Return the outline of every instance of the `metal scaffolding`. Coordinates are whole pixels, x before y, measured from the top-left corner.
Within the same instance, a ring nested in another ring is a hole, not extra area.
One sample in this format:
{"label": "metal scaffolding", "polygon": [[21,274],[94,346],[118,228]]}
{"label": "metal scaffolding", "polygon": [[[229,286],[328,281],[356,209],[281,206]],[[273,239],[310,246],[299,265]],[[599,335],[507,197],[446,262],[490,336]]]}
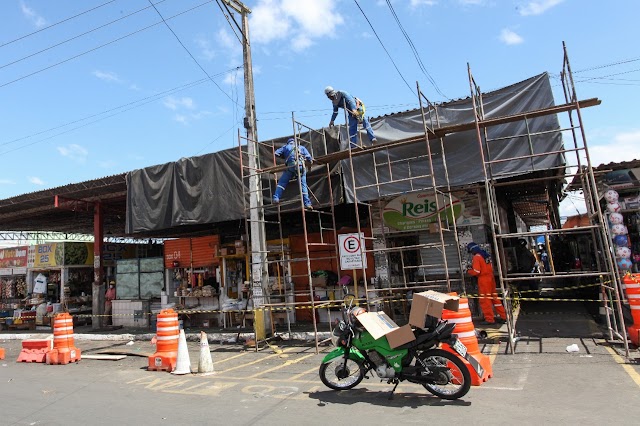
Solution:
{"label": "metal scaffolding", "polygon": [[[600,103],[593,100],[578,101],[566,47],[563,42],[564,55],[561,78],[566,104],[542,111],[497,119],[487,119],[484,114],[483,95],[468,65],[469,83],[474,110],[477,140],[482,157],[485,195],[488,205],[492,242],[495,253],[500,254],[495,258],[501,290],[507,306],[510,350],[514,351],[517,334],[510,302],[514,299],[514,288],[511,284],[533,279],[531,274],[508,272],[505,241],[515,238],[528,238],[543,235],[549,258],[550,270],[534,275],[535,279],[550,280],[590,277],[599,280],[610,340],[622,341],[627,357],[629,352],[621,304],[621,283],[613,255],[610,237],[607,233],[606,220],[600,207],[598,191],[591,162],[580,108]],[[595,255],[595,268],[562,272],[555,269],[550,241],[553,236],[588,235],[592,242]],[[570,229],[560,229],[560,218],[552,217],[557,208],[558,194],[554,192],[553,181],[575,176],[582,182],[589,225],[579,225]],[[498,193],[509,197],[513,205],[519,203],[541,203],[545,209],[537,214],[545,215],[546,230],[517,232],[505,226],[504,214],[501,214]],[[530,130],[530,122],[539,116],[567,112],[569,126],[558,130],[564,135],[570,134],[572,142],[570,147],[563,146],[561,150],[543,150],[536,142],[545,137],[544,133],[535,133]],[[539,172],[534,179],[519,180],[513,173],[496,171],[496,164],[519,160],[530,160],[534,173]],[[525,122],[526,133],[490,138],[486,129],[503,120]],[[501,143],[523,143],[528,145],[529,154],[517,157],[505,157],[497,147]],[[564,162],[556,167],[535,170],[533,159],[562,156]]]}
{"label": "metal scaffolding", "polygon": [[[505,249],[509,240],[544,235],[552,266],[551,240],[558,235],[586,235],[593,241],[596,264],[591,270],[562,272],[555,269],[535,275],[535,279],[584,278],[599,279],[610,339],[622,342],[628,355],[628,347],[622,314],[620,280],[614,260],[589,156],[580,109],[601,104],[598,99],[578,100],[565,47],[561,78],[566,102],[505,116],[485,117],[482,93],[468,66],[468,73],[473,117],[467,122],[442,125],[440,119],[443,106],[431,103],[416,84],[424,133],[408,138],[370,145],[362,143],[362,132],[358,133],[358,147],[347,141],[347,148],[337,152],[329,152],[325,130],[314,130],[292,118],[294,139],[297,147],[305,146],[314,158],[313,179],[326,179],[329,185],[328,202],[311,211],[305,209],[299,178],[297,198],[256,207],[269,239],[278,243],[268,244],[267,261],[277,280],[263,307],[271,313],[285,311],[289,330],[294,310],[310,309],[315,335],[316,351],[319,344],[318,311],[326,309],[331,320],[332,300],[316,300],[318,288],[313,283],[314,262],[327,262],[339,275],[352,274],[354,292],[370,310],[383,310],[402,321],[413,291],[433,290],[468,294],[459,231],[456,221],[453,193],[461,188],[451,186],[445,150],[447,135],[467,131],[475,132],[481,158],[483,181],[465,188],[478,189],[478,203],[486,202],[488,232],[495,254],[496,271],[506,310],[509,345],[512,352],[518,336],[511,301],[518,296],[513,284],[532,279],[532,275],[508,271]],[[249,178],[259,176],[263,184],[260,190],[264,199],[272,199],[271,189],[286,166],[276,165],[274,144],[245,141],[239,136],[243,190],[247,191]],[[422,193],[433,200],[435,208],[418,233],[391,229],[384,221],[384,208],[391,200]],[[557,215],[561,182],[568,177],[578,177],[583,184],[590,224],[562,230]],[[345,194],[349,188],[354,211],[355,230],[336,229],[336,205],[331,177],[342,176]],[[346,232],[353,232],[362,242],[359,267],[345,269],[341,264],[339,238]],[[531,128],[532,119],[568,113],[569,127],[535,132]],[[524,223],[547,224],[545,231],[518,230],[505,219],[505,199],[510,208],[524,217]],[[523,123],[525,132],[489,138],[489,128],[507,123]],[[573,144],[544,150],[538,146],[538,140],[569,133]],[[523,142],[528,148],[528,154],[506,157],[497,146]],[[299,213],[300,245],[295,248],[291,230],[282,229]],[[530,163],[530,169],[509,171],[496,165],[514,161]],[[247,168],[247,144],[256,145],[257,160],[255,169]],[[373,182],[358,181],[358,167],[373,171]],[[538,160],[545,157],[564,160],[554,166],[536,166]],[[251,221],[250,208],[245,204],[247,224]],[[371,260],[375,262],[375,277],[370,274]],[[397,155],[401,148],[407,148],[405,154]]]}

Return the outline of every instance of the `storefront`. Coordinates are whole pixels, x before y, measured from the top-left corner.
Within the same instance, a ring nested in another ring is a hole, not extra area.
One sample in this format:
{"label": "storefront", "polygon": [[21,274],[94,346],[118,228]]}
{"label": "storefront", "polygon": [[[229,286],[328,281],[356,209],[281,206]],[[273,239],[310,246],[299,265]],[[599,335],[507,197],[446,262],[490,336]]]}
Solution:
{"label": "storefront", "polygon": [[[21,309],[23,309],[28,292],[27,291],[26,275],[27,269],[27,246],[20,247],[0,249],[0,329],[8,328],[14,325],[14,315],[20,316]],[[18,321],[15,325],[19,326],[21,321]],[[26,324],[27,327],[31,327],[31,324]]]}

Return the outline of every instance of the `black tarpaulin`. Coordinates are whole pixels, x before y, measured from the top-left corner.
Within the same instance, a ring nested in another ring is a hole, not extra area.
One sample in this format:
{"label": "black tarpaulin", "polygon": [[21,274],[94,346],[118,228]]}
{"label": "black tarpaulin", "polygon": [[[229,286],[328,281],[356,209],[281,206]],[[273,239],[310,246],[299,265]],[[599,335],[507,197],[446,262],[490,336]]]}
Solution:
{"label": "black tarpaulin", "polygon": [[[492,160],[509,159],[509,161],[492,163],[493,174],[508,177],[546,169],[564,164],[564,160],[561,154],[519,159],[513,158],[544,152],[552,152],[562,149],[562,139],[557,115],[547,115],[527,120],[487,127],[487,142],[485,146],[489,151]],[[431,186],[426,144],[423,138],[422,142],[376,152],[375,161],[371,155],[353,157],[358,201],[367,201]],[[500,90],[483,94],[483,106],[486,119],[520,113],[555,106],[548,75],[544,73]],[[451,186],[459,186],[484,181],[480,150],[476,130],[448,134],[443,141],[448,175]],[[406,139],[424,134],[424,127],[420,111],[416,110],[381,118],[372,124],[376,137],[383,142]],[[427,122],[434,128],[474,122],[474,112],[471,98],[442,104],[438,109],[438,114],[432,113]],[[437,186],[446,184],[440,140],[431,140],[430,144],[435,177]],[[343,160],[346,198],[347,202],[354,202],[353,186],[349,160]],[[527,138],[526,134],[547,132]]]}
{"label": "black tarpaulin", "polygon": [[[245,218],[239,150],[235,148],[133,171],[127,174],[127,215],[126,232],[130,234],[167,229],[186,225],[214,223]],[[365,201],[430,187],[427,151],[424,141],[353,158],[355,180],[358,187],[358,200]],[[562,139],[556,115],[548,115],[528,120],[529,133],[548,132],[528,138],[515,136],[527,134],[527,124],[522,121],[492,126],[487,129],[488,139],[501,139],[487,143],[493,159],[510,158],[531,154],[530,146],[534,147],[534,153],[554,151],[562,148]],[[485,118],[505,116],[553,106],[554,102],[548,77],[545,73],[505,88],[483,95]],[[460,186],[484,180],[476,131],[467,131],[449,135],[444,138],[446,161],[451,186]],[[326,165],[314,165],[307,177],[314,205],[326,205],[331,202],[331,187],[335,204],[354,201],[351,165],[348,159],[329,164],[329,181]],[[419,109],[378,118],[371,123],[377,137],[382,142],[396,141],[425,134]],[[344,149],[348,140],[345,127],[311,131],[298,135],[315,158]],[[494,174],[513,176],[557,166],[563,163],[562,155],[556,154],[493,164]],[[439,105],[438,116],[431,114],[432,126],[437,127],[473,122],[473,110],[471,98]],[[273,150],[286,143],[288,136],[259,144],[260,167],[267,168],[274,164]],[[439,140],[432,140],[430,144],[437,185],[445,184],[443,161]],[[275,175],[265,172],[262,176],[263,200],[267,206],[275,188]],[[283,196],[284,200],[298,198],[298,186],[295,180],[290,182]],[[243,158],[246,176],[252,171],[247,168],[247,154]],[[375,169],[372,154],[380,166]],[[419,179],[410,179],[416,176],[426,176]],[[289,208],[300,207],[292,204]]]}

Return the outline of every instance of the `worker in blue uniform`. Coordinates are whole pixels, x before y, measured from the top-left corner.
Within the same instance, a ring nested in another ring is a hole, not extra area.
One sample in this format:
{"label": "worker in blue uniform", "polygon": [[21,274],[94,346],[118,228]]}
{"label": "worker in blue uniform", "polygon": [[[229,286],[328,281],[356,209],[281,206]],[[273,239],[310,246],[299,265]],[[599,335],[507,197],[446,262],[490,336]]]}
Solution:
{"label": "worker in blue uniform", "polygon": [[283,172],[278,181],[276,190],[273,197],[273,203],[278,204],[287,185],[292,178],[296,175],[300,180],[301,190],[305,208],[312,209],[313,207],[310,199],[306,176],[307,172],[306,162],[313,163],[313,158],[307,149],[303,146],[297,144],[294,138],[289,138],[286,144],[276,150],[275,155],[280,158],[284,158],[287,167]]}
{"label": "worker in blue uniform", "polygon": [[372,144],[377,141],[370,124],[365,114],[365,107],[363,102],[359,99],[352,96],[346,91],[336,90],[332,86],[327,86],[324,91],[326,95],[331,101],[333,105],[333,112],[329,126],[333,128],[335,119],[337,118],[339,108],[343,108],[347,111],[348,121],[348,129],[351,148],[358,147],[357,141],[358,123],[361,122]]}

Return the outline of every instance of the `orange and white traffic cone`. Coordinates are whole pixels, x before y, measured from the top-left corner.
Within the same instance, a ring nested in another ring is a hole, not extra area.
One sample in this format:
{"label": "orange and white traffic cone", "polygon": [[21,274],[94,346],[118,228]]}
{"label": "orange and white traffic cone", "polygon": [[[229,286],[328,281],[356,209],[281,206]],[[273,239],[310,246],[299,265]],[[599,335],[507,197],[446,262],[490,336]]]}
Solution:
{"label": "orange and white traffic cone", "polygon": [[[480,351],[469,305],[467,298],[461,297],[459,301],[459,310],[456,312],[444,309],[442,315],[442,319],[446,319],[451,323],[455,323],[455,327],[453,331],[458,337],[458,338],[467,348],[468,353],[475,358],[485,371],[481,378],[467,360],[460,358],[470,372],[473,386],[479,386],[493,376],[491,363],[489,358]],[[442,348],[456,355],[458,354],[447,345]]]}
{"label": "orange and white traffic cone", "polygon": [[160,312],[157,317],[157,335],[154,337],[156,346],[156,353],[148,358],[148,370],[155,371],[166,371],[170,372],[174,370],[176,366],[176,362],[178,351],[178,343],[180,331],[179,329],[178,314],[172,309],[165,309]]}
{"label": "orange and white traffic cone", "polygon": [[78,362],[81,358],[81,353],[80,349],[76,348],[74,343],[73,320],[72,316],[67,313],[61,313],[54,316],[53,339],[53,349],[46,354],[46,363],[51,365],[54,364],[67,364],[71,362]]}

